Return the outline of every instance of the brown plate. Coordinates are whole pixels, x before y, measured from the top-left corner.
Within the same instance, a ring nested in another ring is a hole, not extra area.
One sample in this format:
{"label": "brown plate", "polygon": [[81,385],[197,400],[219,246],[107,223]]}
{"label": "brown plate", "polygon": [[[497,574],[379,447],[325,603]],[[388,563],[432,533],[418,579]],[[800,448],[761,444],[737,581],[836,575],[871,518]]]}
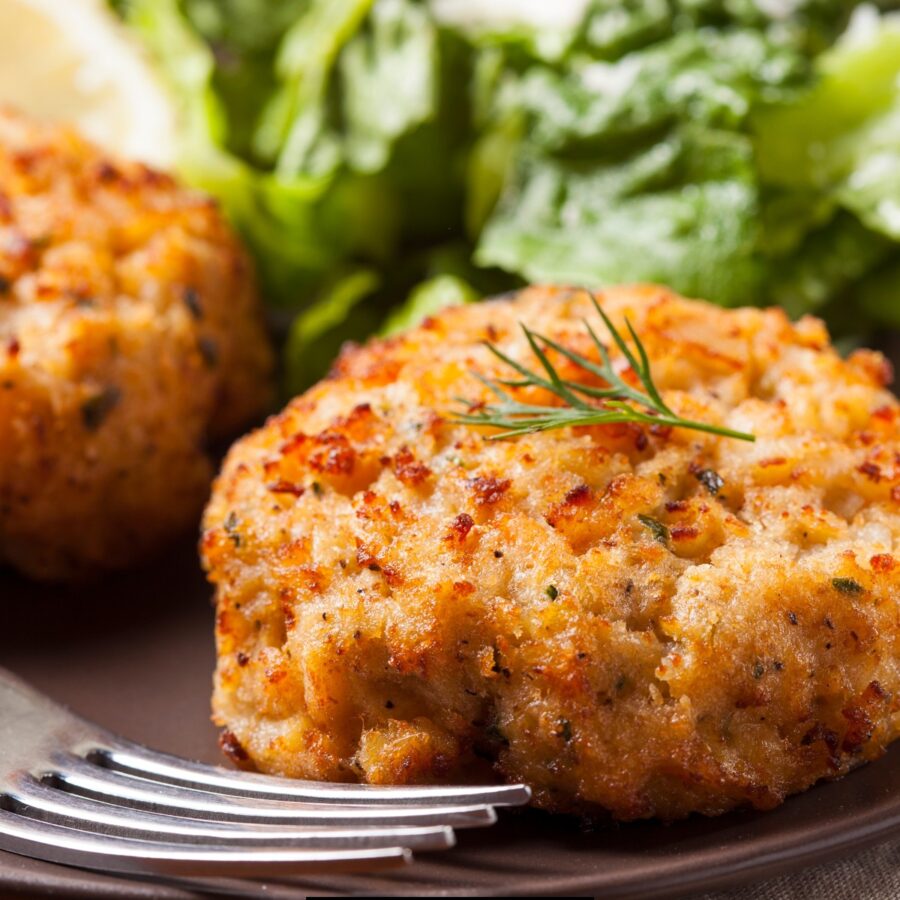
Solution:
{"label": "brown plate", "polygon": [[[498,894],[599,894],[606,898],[675,896],[705,889],[735,886],[845,854],[900,834],[900,744],[888,756],[838,782],[821,785],[772,812],[735,814],[716,819],[695,818],[673,826],[645,823],[583,831],[577,822],[533,812],[505,814],[494,829],[459,834],[459,847],[445,853],[421,856],[411,868],[394,875],[317,878],[303,882],[245,883],[239,895],[275,898],[335,893],[494,895]],[[213,658],[211,594],[198,571],[192,547],[186,545],[163,563],[94,587],[69,590],[29,585],[8,574],[0,575],[0,598],[3,608],[0,663],[96,722],[153,747],[206,761],[219,762],[215,731],[208,720],[208,699]],[[185,898],[201,896],[182,887],[167,888],[46,864],[0,852],[0,893],[5,897],[45,893],[71,897]]]}

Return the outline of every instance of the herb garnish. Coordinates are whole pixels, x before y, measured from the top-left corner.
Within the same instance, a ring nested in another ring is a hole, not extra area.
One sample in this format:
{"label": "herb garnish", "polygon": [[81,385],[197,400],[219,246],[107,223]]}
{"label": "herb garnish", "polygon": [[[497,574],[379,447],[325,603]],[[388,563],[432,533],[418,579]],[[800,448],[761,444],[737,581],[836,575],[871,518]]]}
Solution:
{"label": "herb garnish", "polygon": [[664,545],[668,545],[670,537],[669,530],[664,524],[652,517],[640,513],[637,517],[642,524],[650,530],[655,540]]}
{"label": "herb garnish", "polygon": [[840,577],[832,579],[832,584],[835,589],[843,593],[850,595],[860,594],[864,593],[864,587],[852,578],[844,578]]}
{"label": "herb garnish", "polygon": [[[635,356],[591,293],[592,304],[608,329],[613,340],[638,378],[644,390],[632,386],[614,369],[607,350],[589,323],[585,319],[584,324],[601,359],[600,365],[519,323],[523,333],[547,377],[514,360],[489,341],[484,345],[498,358],[517,372],[522,378],[493,380],[473,373],[493,394],[497,402],[480,406],[461,398],[471,411],[454,416],[454,423],[503,429],[500,434],[490,435],[488,439],[504,439],[558,428],[633,422],[685,428],[748,441],[756,441],[753,435],[679,417],[663,400],[652,378],[648,354],[630,322],[626,319],[626,326],[637,351]],[[554,350],[583,370],[605,381],[609,387],[599,388],[561,378],[545,352],[547,348]],[[520,403],[510,392],[511,388],[542,387],[564,402],[561,407]]]}

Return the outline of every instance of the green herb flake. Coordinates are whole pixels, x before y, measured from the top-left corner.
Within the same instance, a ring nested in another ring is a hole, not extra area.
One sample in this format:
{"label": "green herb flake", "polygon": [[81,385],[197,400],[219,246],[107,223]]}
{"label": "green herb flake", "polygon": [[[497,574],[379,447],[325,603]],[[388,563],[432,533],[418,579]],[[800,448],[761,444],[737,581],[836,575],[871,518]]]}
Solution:
{"label": "green herb flake", "polygon": [[697,471],[695,474],[696,479],[704,486],[711,495],[716,496],[725,485],[725,481],[716,471],[707,468]]}
{"label": "green herb flake", "polygon": [[653,517],[643,514],[639,514],[637,518],[652,533],[654,540],[668,547],[670,536],[668,528],[662,523]]}
{"label": "green herb flake", "polygon": [[832,584],[835,589],[847,595],[859,595],[865,592],[864,587],[852,578],[839,577],[832,579]]}
{"label": "green herb flake", "polygon": [[556,600],[559,595],[559,592],[556,586],[552,584],[547,586],[545,592],[550,600]]}
{"label": "green herb flake", "polygon": [[108,386],[82,403],[81,410],[83,423],[88,430],[95,431],[99,428],[118,404],[121,398],[121,392],[116,386]]}
{"label": "green herb flake", "polygon": [[230,511],[224,523],[224,529],[231,539],[235,547],[238,548],[241,546],[241,535],[237,532],[238,518],[235,511]]}

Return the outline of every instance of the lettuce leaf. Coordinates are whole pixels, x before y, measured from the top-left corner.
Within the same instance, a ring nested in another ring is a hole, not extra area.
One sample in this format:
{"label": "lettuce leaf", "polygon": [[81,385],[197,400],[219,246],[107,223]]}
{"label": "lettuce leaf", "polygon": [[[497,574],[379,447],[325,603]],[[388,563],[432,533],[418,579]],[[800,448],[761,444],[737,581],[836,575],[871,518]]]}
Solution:
{"label": "lettuce leaf", "polygon": [[380,282],[378,274],[371,270],[362,269],[339,275],[308,309],[297,315],[290,328],[284,353],[285,363],[284,383],[288,394],[300,393],[318,379],[327,369],[346,341],[363,339],[377,327],[377,313],[365,306],[364,301],[378,289]]}
{"label": "lettuce leaf", "polygon": [[[761,180],[781,194],[781,207],[769,207],[766,218],[782,233],[793,227],[798,234],[809,231],[788,256],[774,264],[771,297],[795,314],[825,308],[836,325],[843,318],[827,303],[843,296],[846,304],[857,307],[875,322],[900,320],[900,292],[890,293],[896,281],[876,274],[900,257],[900,154],[900,19],[889,16],[879,19],[871,9],[859,13],[846,36],[819,60],[820,79],[811,90],[789,103],[760,109],[754,117],[756,156]],[[816,209],[825,218],[829,209],[833,214],[824,225],[809,214]]]}
{"label": "lettuce leaf", "polygon": [[[267,298],[275,305],[302,307],[327,285],[349,258],[383,259],[393,251],[399,223],[396,199],[389,185],[381,179],[339,170],[336,166],[309,166],[309,171],[290,174],[261,167],[229,150],[233,113],[213,84],[217,66],[211,47],[202,39],[176,0],[131,0],[127,10],[128,21],[139,30],[150,51],[155,55],[181,106],[182,140],[179,155],[181,173],[191,182],[215,195],[247,240],[254,253]],[[324,18],[339,31],[332,36],[332,43],[340,43],[348,23],[333,12]],[[284,53],[284,68],[295,74],[291,66],[295,54],[301,54],[304,42],[295,40]],[[299,111],[292,127],[300,130],[306,112]]]}
{"label": "lettuce leaf", "polygon": [[859,217],[868,227],[900,241],[900,20],[887,17],[879,25],[861,23],[862,34],[853,31],[820,61],[821,80],[807,96],[791,104],[761,111],[755,121],[758,162],[761,178],[771,184],[819,192]]}
{"label": "lettuce leaf", "polygon": [[[495,265],[533,280],[576,282],[599,286],[624,281],[657,281],[722,304],[781,302],[794,315],[820,309],[833,315],[839,298],[853,304],[857,287],[900,249],[900,166],[900,27],[870,11],[867,35],[861,38],[858,26],[819,62],[820,78],[810,90],[810,60],[796,49],[804,42],[791,32],[777,36],[768,30],[693,28],[609,62],[575,61],[565,70],[533,65],[495,92],[495,104],[510,123],[520,116],[521,142],[503,144],[500,126],[488,131],[470,174],[470,195],[480,198],[471,222],[483,225],[475,255],[478,263]],[[503,176],[498,202],[486,216],[503,158],[492,142],[516,162]],[[711,2],[695,6],[694,20],[708,23],[723,10]],[[644,8],[641,28],[660,29],[652,4]],[[807,3],[803,11],[812,18],[823,12],[824,4]],[[818,34],[825,34],[837,19],[822,14]],[[594,11],[594,26],[611,12]],[[748,22],[760,15],[747,7]]]}
{"label": "lettuce leaf", "polygon": [[652,281],[667,284],[689,295],[711,297],[726,305],[739,303],[756,294],[760,271],[753,254],[759,227],[759,211],[749,142],[736,134],[685,129],[637,156],[608,163],[564,162],[541,157],[525,165],[510,187],[480,239],[476,261],[522,273],[529,280],[574,283],[597,287],[623,282]]}
{"label": "lettuce leaf", "polygon": [[[525,137],[516,145],[495,127],[475,150],[486,159],[470,173],[470,195],[480,199],[469,219],[474,226],[484,222],[474,258],[482,265],[495,265],[531,280],[576,282],[598,287],[624,281],[655,281],[729,306],[759,298],[766,267],[759,254],[763,206],[747,126],[756,101],[792,98],[807,73],[808,60],[760,30],[684,30],[614,61],[575,61],[565,70],[533,65],[498,94],[498,107]],[[662,25],[651,4],[632,20],[636,32],[657,34]],[[488,216],[484,211],[491,202],[504,152],[517,162],[504,176],[498,204]],[[608,9],[590,25],[595,30],[613,14]]]}
{"label": "lettuce leaf", "polygon": [[373,0],[310,0],[302,14],[298,17],[284,36],[277,56],[275,68],[281,87],[268,103],[255,136],[254,149],[260,160],[274,164],[279,175],[288,176],[306,172],[318,174],[333,171],[340,163],[339,140],[329,127],[327,100],[331,74],[341,50],[357,31],[372,7]]}
{"label": "lettuce leaf", "polygon": [[891,261],[873,271],[857,286],[856,293],[860,310],[878,324],[900,330],[900,258],[895,253]]}
{"label": "lettuce leaf", "polygon": [[456,276],[445,274],[436,276],[417,286],[403,305],[393,310],[379,331],[380,336],[389,337],[417,326],[428,317],[447,307],[469,304],[480,300],[480,295],[467,283]]}
{"label": "lettuce leaf", "polygon": [[340,60],[343,94],[344,147],[349,166],[360,172],[378,172],[386,166],[395,142],[416,127],[435,118],[439,99],[438,30],[425,9],[410,0],[381,0],[373,6],[368,26],[349,42]]}
{"label": "lettuce leaf", "polygon": [[631,53],[614,62],[577,62],[563,71],[532,65],[523,75],[516,90],[507,91],[506,104],[516,106],[528,116],[531,142],[551,152],[582,155],[607,150],[611,141],[621,146],[625,141],[646,138],[651,142],[671,126],[681,123],[739,130],[747,119],[753,104],[760,97],[783,98],[806,74],[806,60],[769,39],[762,33],[747,30],[721,31],[709,30],[685,31],[641,51]]}
{"label": "lettuce leaf", "polygon": [[[527,279],[601,285],[624,281],[658,281],[722,304],[780,302],[794,314],[818,310],[839,328],[857,331],[867,323],[900,321],[900,298],[892,293],[900,248],[900,27],[857,0],[562,0],[554,4],[445,0],[111,0],[141,36],[171,83],[182,114],[181,173],[217,197],[254,252],[268,303],[297,316],[286,348],[286,366],[294,389],[320,375],[328,352],[381,326],[393,333],[448,301],[513,288]],[[856,8],[850,36],[833,42]]]}
{"label": "lettuce leaf", "polygon": [[773,261],[769,293],[769,301],[781,305],[793,316],[818,311],[834,298],[851,292],[856,284],[889,257],[892,251],[891,242],[867,229],[858,219],[847,213],[841,213],[825,226],[810,233],[799,247],[789,256]]}

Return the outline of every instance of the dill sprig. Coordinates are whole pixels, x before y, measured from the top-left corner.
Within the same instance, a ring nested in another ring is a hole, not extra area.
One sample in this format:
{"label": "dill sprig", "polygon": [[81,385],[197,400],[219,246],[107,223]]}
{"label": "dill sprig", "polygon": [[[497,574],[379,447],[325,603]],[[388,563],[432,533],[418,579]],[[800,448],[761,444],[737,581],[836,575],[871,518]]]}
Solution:
{"label": "dill sprig", "polygon": [[[471,411],[454,416],[454,423],[502,429],[501,433],[490,435],[490,439],[501,439],[566,427],[610,424],[632,422],[684,428],[752,442],[754,435],[680,417],[663,400],[652,378],[649,358],[643,345],[630,322],[626,318],[626,325],[635,349],[631,350],[622,335],[614,326],[592,294],[593,305],[622,354],[642,385],[643,390],[628,383],[614,369],[607,350],[587,320],[584,324],[601,360],[599,364],[520,323],[524,336],[545,374],[530,369],[508,356],[490,341],[484,345],[499,359],[521,376],[517,379],[490,379],[473,372],[497,400],[493,403],[479,405],[458,397]],[[547,348],[554,350],[584,371],[602,380],[609,387],[595,387],[562,378],[547,356]],[[542,388],[561,400],[564,405],[552,406],[521,403],[510,391],[522,388]]]}

